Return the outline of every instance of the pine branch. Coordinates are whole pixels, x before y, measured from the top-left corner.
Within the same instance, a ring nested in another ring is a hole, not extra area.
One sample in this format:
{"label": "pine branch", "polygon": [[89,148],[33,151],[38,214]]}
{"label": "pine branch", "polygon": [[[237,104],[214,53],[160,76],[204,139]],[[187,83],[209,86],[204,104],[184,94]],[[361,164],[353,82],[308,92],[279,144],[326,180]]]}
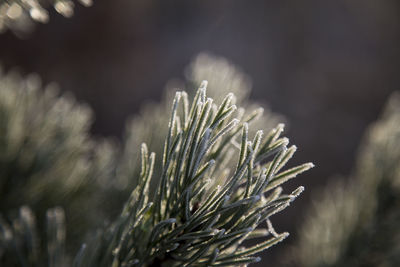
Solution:
{"label": "pine branch", "polygon": [[398,227],[400,222],[400,109],[400,98],[398,94],[392,95],[380,120],[371,126],[367,132],[362,144],[356,167],[352,180],[348,183],[328,186],[323,197],[317,199],[315,207],[311,212],[301,231],[301,238],[296,251],[296,259],[304,266],[400,266],[400,232]]}
{"label": "pine branch", "polygon": [[[286,208],[302,191],[302,187],[287,195],[282,194],[281,183],[312,167],[310,162],[286,171],[281,171],[282,167],[293,154],[293,149],[287,149],[288,139],[280,137],[281,126],[271,131],[263,142],[261,130],[252,139],[248,134],[248,124],[235,118],[236,106],[232,104],[233,95],[228,95],[218,107],[212,99],[206,97],[206,81],[197,92],[190,106],[186,92],[176,92],[169,122],[162,160],[161,175],[153,199],[149,198],[149,185],[154,176],[152,174],[155,162],[155,153],[149,153],[146,144],[142,145],[142,164],[139,182],[126,204],[120,216],[111,227],[94,239],[80,255],[76,266],[212,266],[245,265],[260,260],[255,254],[284,239],[288,233],[276,234],[269,222],[265,233],[271,237],[268,241],[251,248],[243,249],[241,245],[259,225],[266,221],[274,214]],[[234,165],[223,165],[229,156],[228,161],[236,161]],[[230,151],[237,151],[235,157]],[[240,148],[235,147],[238,142]]]}
{"label": "pine branch", "polygon": [[[249,131],[249,125],[260,116],[260,109],[247,113],[242,109],[237,110],[233,93],[226,96],[218,107],[206,94],[204,82],[190,106],[186,92],[177,92],[169,120],[161,113],[159,124],[152,124],[152,118],[148,116],[149,122],[154,128],[169,121],[167,129],[154,137],[166,135],[164,149],[156,160],[155,153],[149,153],[146,145],[142,144],[140,172],[136,172],[137,168],[125,165],[132,153],[126,153],[134,147],[126,145],[121,155],[110,142],[95,142],[89,137],[90,111],[86,106],[76,104],[70,96],[60,96],[54,89],[48,88],[42,91],[38,78],[34,76],[24,78],[12,73],[0,77],[0,157],[1,171],[0,190],[1,202],[0,263],[10,266],[70,266],[71,262],[73,266],[174,266],[181,264],[188,266],[211,266],[244,265],[261,260],[255,254],[283,240],[288,235],[276,233],[269,220],[271,216],[287,207],[302,191],[302,187],[289,194],[282,194],[281,184],[313,166],[309,163],[283,171],[284,166],[297,149],[293,146],[289,147],[287,138],[282,138],[283,125],[279,125],[263,138],[263,131]],[[105,230],[99,230],[87,245],[83,245],[74,261],[70,261],[70,248],[78,242],[90,227],[94,228],[105,221],[110,214],[106,206],[115,210],[123,194],[118,197],[116,187],[121,176],[125,179],[137,180],[136,186],[119,217]],[[68,219],[67,229],[69,242],[65,244],[64,216],[60,208],[46,213],[48,207],[58,205],[65,207]],[[267,240],[253,247],[246,248],[241,245],[247,240],[267,236]],[[41,223],[35,224],[33,213],[41,219],[47,214],[48,222],[46,226]],[[13,211],[28,203],[33,209],[32,213],[27,207],[20,208],[20,215],[16,220]],[[254,229],[264,222],[268,222],[265,229]]]}
{"label": "pine branch", "polygon": [[[192,63],[185,70],[186,81],[179,83],[185,87],[189,97],[194,97],[196,91],[192,88],[198,88],[203,80],[200,79],[206,79],[210,81],[208,92],[209,96],[220,103],[228,93],[232,92],[234,96],[231,100],[233,104],[238,105],[237,118],[243,122],[247,122],[251,126],[249,132],[251,136],[257,132],[253,129],[263,129],[267,131],[271,130],[279,121],[283,121],[282,116],[270,112],[264,105],[260,105],[248,99],[251,89],[251,82],[249,77],[240,70],[241,69],[223,58],[203,53],[195,57]],[[123,146],[123,154],[119,160],[118,168],[113,191],[108,198],[116,201],[109,202],[108,208],[110,214],[117,216],[115,207],[123,203],[130,193],[132,187],[134,187],[140,172],[140,165],[136,163],[140,160],[140,147],[142,142],[146,143],[151,151],[153,151],[158,155],[162,155],[165,136],[169,126],[164,122],[169,120],[170,108],[170,104],[173,100],[174,94],[171,90],[176,88],[168,88],[167,92],[160,103],[147,104],[141,110],[138,115],[134,116],[127,125]],[[162,156],[158,156],[156,160],[154,171],[154,177],[161,177]],[[154,189],[157,185],[157,179],[152,179],[154,180],[150,187]],[[228,160],[220,164],[231,166],[232,162]],[[182,109],[189,107],[181,106]],[[184,114],[181,116],[189,116]],[[154,190],[149,193],[152,194]]]}

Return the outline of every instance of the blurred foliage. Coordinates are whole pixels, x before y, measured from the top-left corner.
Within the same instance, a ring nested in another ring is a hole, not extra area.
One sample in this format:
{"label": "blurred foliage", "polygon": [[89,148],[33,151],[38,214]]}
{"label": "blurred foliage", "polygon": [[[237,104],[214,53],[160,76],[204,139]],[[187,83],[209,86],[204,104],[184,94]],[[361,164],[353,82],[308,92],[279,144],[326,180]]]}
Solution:
{"label": "blurred foliage", "polygon": [[400,233],[399,229],[400,221],[400,95],[396,92],[390,98],[381,118],[370,127],[362,143],[356,168],[351,180],[347,183],[328,186],[321,197],[316,199],[314,208],[305,221],[301,234],[301,238],[295,253],[298,261],[304,266],[378,266],[382,267],[395,266],[400,266]]}
{"label": "blurred foliage", "polygon": [[44,217],[47,209],[56,206],[62,206],[65,210],[70,222],[68,230],[72,242],[81,242],[82,234],[86,232],[88,228],[98,224],[96,217],[96,209],[92,208],[97,204],[95,194],[100,186],[99,182],[109,178],[110,165],[112,164],[112,146],[103,140],[97,144],[88,136],[92,118],[91,110],[87,106],[79,104],[68,94],[60,95],[56,87],[51,85],[42,90],[40,79],[33,74],[24,79],[14,71],[7,74],[0,74],[0,213],[10,215],[23,205],[29,205],[40,218]]}
{"label": "blurred foliage", "polygon": [[[52,5],[57,12],[65,17],[72,17],[74,10],[74,1],[70,0],[0,0],[0,33],[9,29],[13,31],[18,35],[24,35],[32,30],[34,22],[47,23],[49,20],[49,15],[48,8]],[[92,6],[92,0],[79,0],[80,3],[85,6]]]}
{"label": "blurred foliage", "polygon": [[59,267],[70,266],[68,259],[65,253],[65,241],[66,237],[65,220],[65,214],[61,208],[49,209],[46,214],[47,219],[46,224],[46,234],[41,235],[37,230],[36,219],[30,208],[24,206],[19,209],[18,215],[9,223],[0,216],[0,262],[2,266],[40,266]]}

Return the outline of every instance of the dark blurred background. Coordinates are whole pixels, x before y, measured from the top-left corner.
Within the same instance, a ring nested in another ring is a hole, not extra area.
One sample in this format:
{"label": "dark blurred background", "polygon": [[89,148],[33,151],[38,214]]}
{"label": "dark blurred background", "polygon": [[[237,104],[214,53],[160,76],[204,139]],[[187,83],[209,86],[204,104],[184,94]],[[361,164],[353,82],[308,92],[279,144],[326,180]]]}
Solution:
{"label": "dark blurred background", "polygon": [[301,223],[312,196],[337,175],[345,176],[351,173],[360,139],[367,126],[376,119],[389,94],[400,88],[400,0],[348,0],[326,1],[313,0],[259,1],[187,1],[117,0],[109,1],[95,0],[92,8],[77,7],[73,19],[66,19],[54,12],[50,12],[50,24],[40,25],[26,39],[20,39],[10,32],[0,35],[0,60],[7,70],[18,66],[23,73],[37,72],[46,83],[56,81],[64,91],[72,91],[79,100],[87,103],[95,110],[96,118],[93,128],[94,135],[121,137],[127,118],[138,111],[145,101],[159,101],[168,79],[183,77],[183,70],[199,52],[206,51],[225,57],[242,68],[253,80],[252,99],[267,103],[273,111],[285,115],[289,124],[287,135],[300,148],[293,162],[313,161],[317,167],[290,183],[289,188],[301,184],[306,186],[306,193],[287,210],[272,219],[278,231],[289,231],[292,235],[284,242],[266,252],[258,266],[277,266],[282,259],[285,248],[296,240],[296,231]]}

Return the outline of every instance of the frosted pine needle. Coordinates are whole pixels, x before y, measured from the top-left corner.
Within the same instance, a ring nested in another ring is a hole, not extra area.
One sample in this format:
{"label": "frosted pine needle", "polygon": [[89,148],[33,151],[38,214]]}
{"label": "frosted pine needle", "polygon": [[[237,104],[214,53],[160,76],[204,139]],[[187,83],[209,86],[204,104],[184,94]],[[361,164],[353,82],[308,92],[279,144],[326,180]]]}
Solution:
{"label": "frosted pine needle", "polygon": [[[248,135],[248,123],[236,119],[237,112],[230,93],[218,107],[211,99],[206,97],[206,83],[202,83],[189,107],[186,92],[177,92],[173,101],[171,114],[162,157],[161,177],[152,177],[152,170],[155,163],[155,153],[149,153],[146,145],[142,144],[142,170],[137,184],[120,216],[106,232],[100,235],[80,254],[77,266],[206,266],[246,265],[260,260],[255,254],[287,238],[287,233],[275,233],[269,220],[271,216],[287,207],[303,191],[302,186],[289,194],[282,194],[281,184],[312,167],[311,162],[282,171],[284,165],[294,153],[295,147],[287,148],[288,139],[280,136],[284,125],[279,125],[263,138],[263,132],[259,131],[253,136]],[[244,249],[238,249],[246,239],[259,236],[260,230],[254,230],[266,221],[268,226],[261,231],[263,236],[268,238],[256,246]],[[157,179],[158,183],[153,199],[149,198],[149,185],[152,179]],[[229,157],[228,161],[236,161],[236,164],[221,164]]]}

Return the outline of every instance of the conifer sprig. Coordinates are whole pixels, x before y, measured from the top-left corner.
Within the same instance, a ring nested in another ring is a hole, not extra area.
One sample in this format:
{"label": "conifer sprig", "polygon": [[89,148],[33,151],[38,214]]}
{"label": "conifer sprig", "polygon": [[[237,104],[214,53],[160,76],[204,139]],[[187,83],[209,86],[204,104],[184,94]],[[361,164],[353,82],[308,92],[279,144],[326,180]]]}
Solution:
{"label": "conifer sprig", "polygon": [[[125,201],[129,196],[132,189],[136,185],[137,179],[140,173],[140,165],[136,163],[140,160],[140,147],[142,142],[146,143],[150,151],[156,152],[156,158],[153,172],[155,177],[150,185],[155,188],[162,173],[162,158],[165,135],[168,130],[168,124],[170,112],[170,104],[174,100],[175,88],[169,88],[160,103],[148,103],[143,106],[138,114],[133,117],[127,125],[122,148],[123,150],[121,158],[118,162],[117,173],[113,186],[114,190],[108,198],[114,200],[106,205],[111,208],[102,206],[111,214],[115,217],[119,215],[116,211],[114,207]],[[249,77],[238,67],[224,58],[204,53],[202,53],[195,57],[191,64],[186,68],[185,75],[186,79],[182,82],[189,98],[195,97],[196,89],[200,87],[201,83],[204,79],[209,81],[207,88],[207,96],[213,98],[214,102],[220,103],[228,93],[233,93],[234,97],[231,100],[238,108],[235,115],[242,125],[246,121],[249,125],[249,135],[255,135],[257,129],[262,129],[268,131],[285,119],[280,115],[272,112],[264,105],[261,105],[248,98],[251,91],[251,83]],[[224,161],[219,163],[233,169],[234,162],[229,160],[230,156],[226,156]],[[241,127],[235,127],[236,131],[240,131]],[[231,132],[228,134],[233,134],[236,132]],[[227,138],[225,140],[229,141],[231,139]],[[152,196],[154,191],[150,191]]]}
{"label": "conifer sprig", "polygon": [[[276,234],[269,220],[270,216],[284,209],[304,190],[302,186],[289,194],[282,194],[281,184],[314,166],[310,162],[282,172],[283,167],[296,150],[294,146],[287,148],[288,139],[280,137],[283,128],[282,124],[273,130],[262,140],[263,131],[258,131],[254,137],[248,136],[248,125],[246,119],[241,122],[235,118],[236,107],[232,102],[233,95],[228,95],[218,107],[212,99],[206,97],[206,82],[203,82],[190,106],[186,92],[177,92],[174,101],[164,148],[161,177],[153,199],[149,199],[149,185],[155,160],[155,153],[149,153],[146,145],[142,144],[142,168],[138,184],[126,204],[120,216],[108,230],[98,236],[80,255],[76,261],[76,266],[220,266],[245,265],[260,260],[255,254],[283,240],[288,233]],[[268,240],[250,248],[241,247],[243,241],[260,236],[269,236]],[[254,231],[262,222],[267,222],[267,228],[262,231]],[[236,161],[235,165],[223,163],[227,161]]]}

